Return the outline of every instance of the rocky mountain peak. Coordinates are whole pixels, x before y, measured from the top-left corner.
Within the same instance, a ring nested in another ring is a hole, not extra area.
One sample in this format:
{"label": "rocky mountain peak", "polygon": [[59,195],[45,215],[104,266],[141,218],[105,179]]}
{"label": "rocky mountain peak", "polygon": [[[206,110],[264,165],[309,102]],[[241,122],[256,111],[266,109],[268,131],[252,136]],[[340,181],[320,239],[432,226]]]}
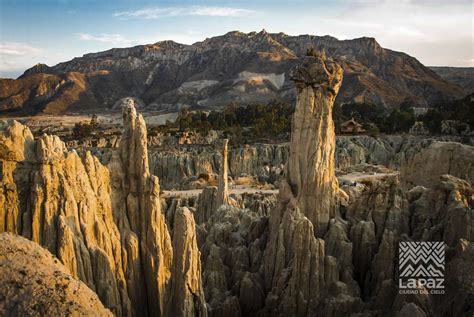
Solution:
{"label": "rocky mountain peak", "polygon": [[[164,40],[155,43],[152,45],[154,49],[181,49],[188,46],[189,45],[178,43],[172,40]],[[148,47],[150,45],[145,45],[145,47]]]}
{"label": "rocky mountain peak", "polygon": [[[461,87],[443,80],[411,56],[384,48],[373,38],[365,37],[349,40],[339,40],[330,36],[301,35],[291,36],[281,33],[271,33],[263,31],[247,33],[234,31],[189,45],[166,41],[126,48],[116,48],[101,52],[93,53],[50,67],[39,65],[25,72],[18,81],[1,80],[0,109],[36,113],[46,111],[66,112],[73,108],[83,111],[87,108],[110,109],[121,98],[131,96],[144,101],[146,107],[165,112],[176,111],[184,106],[204,108],[219,108],[231,101],[239,101],[243,103],[264,102],[275,99],[281,99],[293,102],[296,96],[290,80],[290,73],[299,58],[303,58],[309,48],[313,47],[340,61],[347,79],[337,99],[337,103],[366,102],[380,104],[387,107],[397,107],[408,98],[417,106],[427,107],[462,97],[463,92]],[[59,83],[71,73],[76,74],[66,89],[57,89],[58,85],[48,84],[52,81]],[[49,73],[60,78],[33,76],[38,73]],[[262,78],[272,78],[272,84],[261,86]],[[49,88],[42,95],[35,93],[39,86]]]}
{"label": "rocky mountain peak", "polygon": [[28,76],[40,73],[49,73],[53,70],[48,65],[40,63],[39,63],[28,69],[19,77],[18,76],[19,79],[24,78]]}

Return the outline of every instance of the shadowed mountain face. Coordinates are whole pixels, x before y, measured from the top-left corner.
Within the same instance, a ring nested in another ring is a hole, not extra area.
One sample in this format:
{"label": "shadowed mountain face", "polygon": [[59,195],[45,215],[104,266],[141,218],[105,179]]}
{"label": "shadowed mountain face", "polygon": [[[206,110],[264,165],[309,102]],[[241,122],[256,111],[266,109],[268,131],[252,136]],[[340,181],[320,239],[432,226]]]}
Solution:
{"label": "shadowed mountain face", "polygon": [[463,88],[466,95],[474,93],[474,67],[442,67],[430,66],[429,68],[435,72],[444,79],[457,84]]}
{"label": "shadowed mountain face", "polygon": [[336,102],[372,102],[395,107],[408,98],[415,105],[428,106],[463,96],[462,88],[441,78],[414,58],[402,53],[382,48],[372,37],[341,41],[329,36],[271,34],[264,31],[257,33],[232,32],[189,45],[166,41],[153,44],[93,53],[50,67],[39,64],[28,70],[17,80],[0,80],[0,111],[12,111],[30,114],[41,112],[52,113],[111,108],[121,97],[132,96],[142,99],[149,109],[164,111],[175,111],[184,106],[199,108],[219,108],[232,101],[247,103],[258,101],[263,102],[274,99],[295,100],[295,91],[290,82],[290,71],[306,53],[308,48],[313,47],[336,59],[344,69],[345,79]]}

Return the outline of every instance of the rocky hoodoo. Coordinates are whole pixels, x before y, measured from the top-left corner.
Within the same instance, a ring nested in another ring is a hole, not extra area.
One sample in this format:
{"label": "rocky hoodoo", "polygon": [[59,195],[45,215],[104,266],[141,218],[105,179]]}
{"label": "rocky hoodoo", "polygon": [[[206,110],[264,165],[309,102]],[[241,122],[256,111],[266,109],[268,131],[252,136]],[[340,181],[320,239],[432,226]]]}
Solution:
{"label": "rocky hoodoo", "polygon": [[236,204],[235,200],[229,197],[228,182],[228,139],[222,139],[222,146],[220,168],[218,176],[218,184],[217,188],[213,186],[209,186],[203,189],[203,190],[199,195],[197,209],[194,215],[197,223],[201,224],[209,220],[213,213],[217,211],[222,205]]}
{"label": "rocky hoodoo", "polygon": [[[58,258],[74,276],[81,280],[97,293],[100,300],[117,316],[141,315],[165,316],[168,302],[174,279],[181,280],[184,273],[172,268],[172,264],[181,261],[180,256],[187,257],[192,253],[196,259],[199,252],[194,244],[187,244],[186,252],[178,253],[174,258],[172,244],[180,243],[181,236],[172,241],[161,207],[159,183],[157,177],[150,175],[147,151],[145,122],[130,102],[123,110],[124,131],[118,151],[114,152],[108,166],[104,166],[89,151],[80,156],[74,151],[68,151],[59,137],[44,135],[35,141],[27,128],[15,122],[7,126],[1,135],[0,160],[1,164],[0,201],[0,232],[7,231],[26,237],[46,248]],[[202,305],[197,314],[205,315],[206,307]],[[205,301],[197,292],[195,301]],[[181,292],[189,292],[186,288],[180,288]]]}
{"label": "rocky hoodoo", "polygon": [[110,166],[112,178],[111,183],[113,191],[112,207],[116,215],[122,242],[127,255],[126,270],[127,278],[132,281],[133,288],[130,296],[134,305],[137,309],[136,313],[140,315],[149,315],[159,316],[164,315],[167,288],[171,275],[171,263],[173,255],[171,240],[161,208],[159,183],[157,176],[151,176],[149,172],[147,148],[146,127],[142,116],[136,112],[132,101],[123,107],[124,131],[118,151],[114,153]]}
{"label": "rocky hoodoo", "polygon": [[217,196],[216,201],[218,206],[229,203],[228,184],[228,140],[224,138],[222,148],[222,159],[221,170],[219,174]]}
{"label": "rocky hoodoo", "polygon": [[296,199],[298,208],[314,225],[316,232],[319,236],[325,233],[330,218],[335,216],[338,189],[338,185],[335,173],[334,155],[335,151],[335,138],[334,123],[332,117],[332,111],[335,99],[342,83],[343,71],[341,67],[329,59],[308,57],[294,70],[293,77],[297,91],[297,99],[295,111],[293,118],[289,157],[287,168],[287,180],[293,194]]}
{"label": "rocky hoodoo", "polygon": [[177,209],[174,219],[173,234],[173,248],[175,252],[173,260],[172,273],[173,279],[167,312],[168,316],[207,316],[207,311],[201,279],[201,268],[200,253],[197,246],[195,223],[192,213],[185,207]]}
{"label": "rocky hoodoo", "polygon": [[0,238],[0,285],[0,316],[62,316],[66,315],[75,316],[88,316],[92,315],[107,316],[114,316],[111,312],[103,306],[97,295],[82,282],[72,276],[68,270],[54,257],[46,250],[37,244],[22,237],[8,233],[1,233]]}
{"label": "rocky hoodoo", "polygon": [[266,298],[265,312],[270,315],[286,315],[297,316],[314,315],[321,310],[322,300],[326,293],[327,286],[338,279],[337,267],[333,258],[325,256],[325,241],[316,237],[315,228],[321,235],[325,234],[330,218],[335,217],[338,186],[334,171],[334,156],[335,142],[334,127],[331,115],[333,103],[342,80],[342,70],[337,64],[323,57],[309,57],[295,69],[294,78],[297,88],[297,104],[292,125],[292,133],[286,179],[281,182],[279,194],[279,204],[272,212],[269,219],[269,236],[264,261],[264,279],[266,288],[269,292]]}

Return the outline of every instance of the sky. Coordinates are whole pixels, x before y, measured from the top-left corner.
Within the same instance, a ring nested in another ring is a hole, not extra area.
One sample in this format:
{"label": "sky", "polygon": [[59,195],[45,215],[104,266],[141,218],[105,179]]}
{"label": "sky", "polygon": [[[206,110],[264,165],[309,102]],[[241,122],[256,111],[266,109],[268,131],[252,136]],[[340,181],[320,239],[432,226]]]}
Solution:
{"label": "sky", "polygon": [[88,0],[0,0],[0,77],[18,77],[26,69],[38,63],[44,63],[50,66],[92,52],[102,51],[115,47],[126,47],[168,40],[189,44],[232,31],[252,32],[264,29],[268,32],[282,32],[292,35],[304,34],[330,35],[340,39],[350,39],[365,36],[374,37],[383,47],[407,53],[429,66],[474,66],[474,2],[470,0],[335,0],[331,1],[273,0],[194,1]]}

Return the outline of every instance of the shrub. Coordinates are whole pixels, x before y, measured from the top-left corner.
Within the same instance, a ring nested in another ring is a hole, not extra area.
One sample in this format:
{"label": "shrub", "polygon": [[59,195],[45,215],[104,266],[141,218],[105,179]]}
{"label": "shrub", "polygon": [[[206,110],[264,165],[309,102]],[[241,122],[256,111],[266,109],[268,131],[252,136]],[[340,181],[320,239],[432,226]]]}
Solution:
{"label": "shrub", "polygon": [[91,135],[93,131],[94,130],[92,125],[90,123],[84,122],[80,122],[82,123],[76,123],[74,126],[73,131],[73,135],[77,137],[86,137]]}

